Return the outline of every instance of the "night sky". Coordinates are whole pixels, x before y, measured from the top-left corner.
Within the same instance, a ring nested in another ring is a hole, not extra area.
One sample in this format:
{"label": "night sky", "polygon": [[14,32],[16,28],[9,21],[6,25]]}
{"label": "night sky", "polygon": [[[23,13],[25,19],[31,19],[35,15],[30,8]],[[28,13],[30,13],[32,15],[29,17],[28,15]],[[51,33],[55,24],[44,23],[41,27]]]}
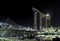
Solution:
{"label": "night sky", "polygon": [[51,15],[52,21],[51,19],[52,25],[53,26],[60,26],[60,1],[58,0],[35,0],[33,1],[29,0],[31,1],[27,0],[29,1],[24,0],[26,1],[21,0],[23,1],[13,3],[11,7],[11,10],[8,12],[0,12],[0,17],[1,21],[3,21],[7,19],[8,18],[9,18],[18,24],[25,26],[33,26],[33,14],[34,14],[32,10],[32,7],[34,7],[41,11],[42,12],[46,14],[49,13]]}

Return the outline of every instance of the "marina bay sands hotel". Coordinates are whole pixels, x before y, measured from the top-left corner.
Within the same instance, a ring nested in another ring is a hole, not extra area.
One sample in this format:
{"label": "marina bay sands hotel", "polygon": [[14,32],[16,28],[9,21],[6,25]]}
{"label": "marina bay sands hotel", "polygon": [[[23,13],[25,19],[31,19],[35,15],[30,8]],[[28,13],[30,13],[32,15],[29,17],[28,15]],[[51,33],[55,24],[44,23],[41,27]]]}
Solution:
{"label": "marina bay sands hotel", "polygon": [[49,14],[45,14],[41,12],[37,9],[33,7],[32,8],[33,12],[34,10],[34,27],[33,25],[34,29],[39,30],[43,29],[41,28],[46,28],[51,26],[51,16]]}

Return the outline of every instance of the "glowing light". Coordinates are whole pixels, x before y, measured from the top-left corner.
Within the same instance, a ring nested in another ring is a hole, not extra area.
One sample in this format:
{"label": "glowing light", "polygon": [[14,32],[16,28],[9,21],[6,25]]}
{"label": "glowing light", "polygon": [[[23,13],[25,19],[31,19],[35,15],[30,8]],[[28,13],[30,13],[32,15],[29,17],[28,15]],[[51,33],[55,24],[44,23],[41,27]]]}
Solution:
{"label": "glowing light", "polygon": [[51,16],[48,14],[46,14],[46,16]]}

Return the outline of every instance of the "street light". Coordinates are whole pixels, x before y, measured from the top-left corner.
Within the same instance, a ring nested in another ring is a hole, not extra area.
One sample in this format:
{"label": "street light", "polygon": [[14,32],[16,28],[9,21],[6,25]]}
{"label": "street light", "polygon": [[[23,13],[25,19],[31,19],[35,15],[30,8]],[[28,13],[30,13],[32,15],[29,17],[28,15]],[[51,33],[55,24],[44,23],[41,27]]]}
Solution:
{"label": "street light", "polygon": [[50,14],[46,14],[45,16],[47,19],[51,19],[51,18]]}
{"label": "street light", "polygon": [[[51,22],[51,16],[48,14],[45,15],[46,19],[46,27],[48,27],[48,24],[50,25],[51,24],[50,20]],[[49,21],[49,23],[48,23],[48,19]]]}
{"label": "street light", "polygon": [[46,14],[46,16],[51,16],[48,14]]}

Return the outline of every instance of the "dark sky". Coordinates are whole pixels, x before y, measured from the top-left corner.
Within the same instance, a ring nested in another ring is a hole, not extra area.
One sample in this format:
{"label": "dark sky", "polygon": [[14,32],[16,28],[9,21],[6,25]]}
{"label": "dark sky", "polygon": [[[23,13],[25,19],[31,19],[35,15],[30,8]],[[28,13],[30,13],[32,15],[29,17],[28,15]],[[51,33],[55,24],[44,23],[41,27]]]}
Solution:
{"label": "dark sky", "polygon": [[31,1],[27,0],[29,1],[24,0],[26,1],[23,0],[22,1],[13,3],[11,7],[11,11],[7,12],[0,12],[1,16],[0,14],[0,19],[2,20],[6,20],[4,19],[9,18],[15,22],[21,25],[32,26],[33,24],[33,14],[32,7],[34,7],[41,11],[41,12],[48,13],[51,15],[52,19],[51,21],[53,26],[60,26],[60,1],[58,0],[35,0],[33,1],[29,0]]}

